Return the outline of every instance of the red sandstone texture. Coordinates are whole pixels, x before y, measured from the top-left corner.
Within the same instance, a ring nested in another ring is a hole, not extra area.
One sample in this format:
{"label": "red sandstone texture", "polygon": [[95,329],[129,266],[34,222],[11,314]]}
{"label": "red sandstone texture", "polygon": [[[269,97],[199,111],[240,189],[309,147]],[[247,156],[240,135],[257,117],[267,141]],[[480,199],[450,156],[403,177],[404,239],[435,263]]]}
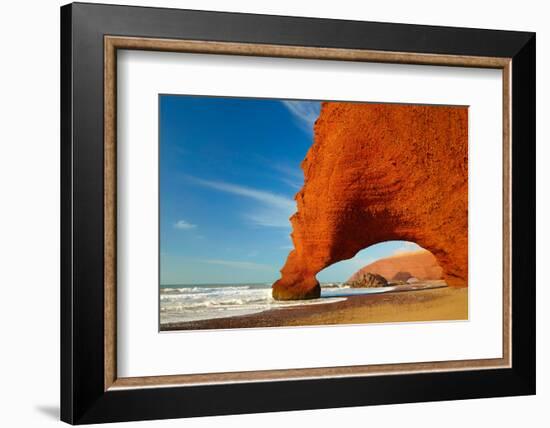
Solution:
{"label": "red sandstone texture", "polygon": [[442,268],[438,265],[436,258],[428,251],[424,250],[420,250],[399,254],[378,260],[362,268],[349,278],[347,282],[353,282],[360,278],[362,274],[367,272],[380,275],[390,282],[393,280],[406,280],[411,277],[421,280],[437,280],[442,279],[443,272]]}
{"label": "red sandstone texture", "polygon": [[314,129],[314,142],[302,163],[305,179],[304,186],[296,196],[298,210],[290,219],[293,227],[292,238],[294,247],[281,271],[282,276],[273,286],[273,297],[282,300],[314,298],[320,296],[320,286],[315,276],[322,269],[339,261],[351,258],[359,251],[371,245],[388,240],[402,240],[415,242],[432,253],[443,270],[443,277],[450,286],[467,286],[468,170],[468,107],[344,103],[328,102],[322,105],[321,112]]}

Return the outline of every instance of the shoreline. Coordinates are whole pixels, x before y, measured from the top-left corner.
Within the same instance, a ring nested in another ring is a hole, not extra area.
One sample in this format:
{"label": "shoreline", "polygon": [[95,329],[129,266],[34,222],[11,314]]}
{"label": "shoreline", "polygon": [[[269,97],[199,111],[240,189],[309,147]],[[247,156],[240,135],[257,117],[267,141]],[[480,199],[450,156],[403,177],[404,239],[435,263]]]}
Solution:
{"label": "shoreline", "polygon": [[346,296],[344,301],[314,305],[292,306],[293,307],[272,309],[252,314],[202,320],[160,324],[160,332],[177,331],[246,328],[284,327],[299,326],[316,326],[397,322],[468,320],[468,287],[458,288],[442,286],[424,289],[412,290],[397,290],[380,294],[354,295]]}

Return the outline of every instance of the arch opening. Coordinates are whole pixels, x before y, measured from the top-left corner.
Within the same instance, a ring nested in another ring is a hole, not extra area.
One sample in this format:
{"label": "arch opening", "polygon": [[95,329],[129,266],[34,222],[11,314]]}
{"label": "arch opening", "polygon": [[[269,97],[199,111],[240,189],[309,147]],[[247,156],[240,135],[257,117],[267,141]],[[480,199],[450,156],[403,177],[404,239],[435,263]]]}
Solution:
{"label": "arch opening", "polygon": [[439,286],[446,285],[443,276],[443,269],[439,264],[436,258],[430,251],[411,241],[385,241],[370,246],[361,250],[351,258],[334,263],[321,270],[315,277],[322,288],[338,288],[342,287],[357,288],[373,288],[416,284],[417,285],[437,284]]}

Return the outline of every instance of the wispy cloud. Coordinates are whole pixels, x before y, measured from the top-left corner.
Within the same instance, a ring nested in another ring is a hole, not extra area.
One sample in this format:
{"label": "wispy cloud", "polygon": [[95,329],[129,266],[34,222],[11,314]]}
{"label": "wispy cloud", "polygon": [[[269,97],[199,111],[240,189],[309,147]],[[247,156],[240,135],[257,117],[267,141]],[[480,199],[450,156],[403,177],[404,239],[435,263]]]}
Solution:
{"label": "wispy cloud", "polygon": [[186,230],[195,229],[197,226],[188,222],[185,220],[181,219],[174,224],[174,228],[182,230]]}
{"label": "wispy cloud", "polygon": [[289,217],[295,212],[296,208],[295,201],[285,196],[276,194],[271,192],[226,182],[209,180],[202,179],[188,176],[189,180],[199,185],[220,191],[251,199],[257,201],[260,205],[252,212],[245,213],[244,216],[255,225],[270,227],[290,227]]}
{"label": "wispy cloud", "polygon": [[302,170],[298,167],[294,167],[286,164],[284,163],[274,163],[270,165],[273,169],[297,180],[303,180],[303,174]]}
{"label": "wispy cloud", "polygon": [[269,166],[278,173],[279,173],[278,178],[279,180],[295,190],[299,190],[303,185],[304,178],[302,170],[298,167],[294,167],[284,164],[279,163],[274,163]]}
{"label": "wispy cloud", "polygon": [[294,249],[294,246],[289,244],[290,245],[283,245],[279,247],[279,249],[284,250],[290,250]]}
{"label": "wispy cloud", "polygon": [[268,209],[258,209],[254,212],[244,214],[244,217],[251,223],[256,226],[268,227],[281,228],[290,228],[290,224],[289,217],[293,214],[294,210],[289,210],[271,211]]}
{"label": "wispy cloud", "polygon": [[281,102],[286,109],[292,114],[301,128],[307,132],[312,133],[314,124],[320,113],[320,103],[315,101],[306,101],[284,100]]}
{"label": "wispy cloud", "polygon": [[189,179],[194,182],[203,186],[253,199],[273,207],[288,209],[295,209],[295,203],[292,199],[266,191],[221,181],[207,180],[188,176]]}
{"label": "wispy cloud", "polygon": [[298,190],[302,188],[302,184],[300,182],[285,178],[280,178],[280,180],[291,188],[295,190]]}
{"label": "wispy cloud", "polygon": [[218,259],[200,259],[199,262],[216,265],[219,265],[233,268],[255,270],[273,270],[273,267],[269,265],[251,262],[245,261],[238,261]]}

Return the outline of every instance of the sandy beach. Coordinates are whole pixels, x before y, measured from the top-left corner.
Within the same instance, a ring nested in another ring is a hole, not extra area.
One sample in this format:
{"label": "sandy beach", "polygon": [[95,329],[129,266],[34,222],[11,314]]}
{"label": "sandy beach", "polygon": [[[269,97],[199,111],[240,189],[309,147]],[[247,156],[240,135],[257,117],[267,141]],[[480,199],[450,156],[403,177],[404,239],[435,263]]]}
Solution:
{"label": "sandy beach", "polygon": [[450,320],[468,320],[468,288],[441,287],[423,290],[391,292],[377,295],[359,295],[346,297],[343,301],[328,304],[296,306],[265,311],[260,313],[223,318],[165,324],[161,325],[160,331],[245,328],[299,326],[375,323]]}

